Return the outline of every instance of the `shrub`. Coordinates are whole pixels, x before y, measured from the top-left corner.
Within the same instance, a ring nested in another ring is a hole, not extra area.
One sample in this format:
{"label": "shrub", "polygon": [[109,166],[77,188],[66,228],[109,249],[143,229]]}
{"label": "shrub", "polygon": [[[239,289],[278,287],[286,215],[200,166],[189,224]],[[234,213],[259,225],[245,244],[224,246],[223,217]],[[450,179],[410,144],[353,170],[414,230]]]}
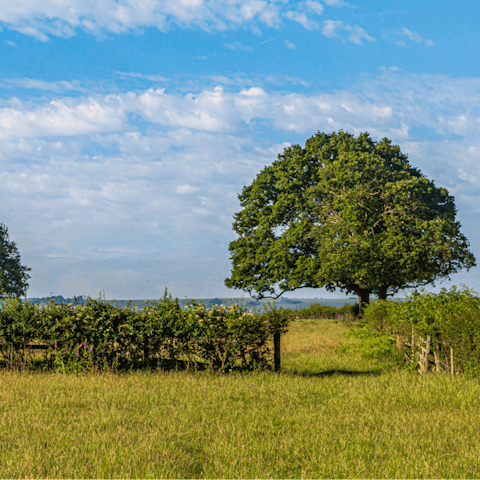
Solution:
{"label": "shrub", "polygon": [[[57,305],[53,299],[43,310],[35,305],[26,305],[21,302],[10,302],[0,314],[0,350],[5,358],[25,358],[18,354],[30,341],[37,340],[46,346],[44,364],[46,368],[84,360],[93,368],[119,370],[148,367],[186,366],[193,368],[209,368],[219,371],[248,370],[259,368],[270,368],[272,354],[270,343],[275,332],[285,332],[288,324],[288,319],[282,311],[275,309],[263,315],[246,314],[246,309],[236,304],[228,308],[215,306],[207,310],[202,304],[197,305],[193,302],[182,310],[177,299],[168,296],[166,289],[164,297],[159,303],[148,304],[142,309],[130,310],[129,305],[122,310],[108,303],[87,298],[85,306]],[[81,349],[82,345],[89,348],[89,356]],[[10,360],[9,367],[13,368],[16,364]]]}
{"label": "shrub", "polygon": [[406,353],[405,359],[410,362],[415,362],[414,357],[420,353],[418,339],[423,340],[430,337],[430,347],[435,359],[435,370],[442,369],[449,370],[450,352],[453,351],[455,372],[465,372],[480,373],[480,299],[477,293],[462,285],[461,289],[453,286],[450,290],[442,289],[439,294],[427,293],[422,288],[421,293],[415,291],[402,302],[387,300],[373,302],[364,310],[363,321],[373,331],[392,336],[396,336],[398,347]]}
{"label": "shrub", "polygon": [[28,346],[37,337],[41,320],[41,316],[37,307],[33,304],[29,304],[23,303],[19,297],[15,297],[6,299],[0,313],[0,352],[10,368],[25,366],[30,360],[32,355]]}
{"label": "shrub", "polygon": [[359,311],[358,304],[347,304],[340,307],[335,307],[326,305],[322,305],[318,303],[311,303],[309,307],[297,310],[287,310],[286,316],[310,319],[337,319],[337,318],[354,320],[353,319],[357,316]]}

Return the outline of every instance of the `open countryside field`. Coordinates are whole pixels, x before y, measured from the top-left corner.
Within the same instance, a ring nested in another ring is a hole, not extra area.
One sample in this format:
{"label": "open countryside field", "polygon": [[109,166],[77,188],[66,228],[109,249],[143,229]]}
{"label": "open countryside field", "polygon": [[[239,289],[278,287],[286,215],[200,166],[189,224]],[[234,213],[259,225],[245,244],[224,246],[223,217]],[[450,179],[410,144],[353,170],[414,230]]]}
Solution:
{"label": "open countryside field", "polygon": [[339,353],[336,349],[340,344],[358,341],[347,336],[348,326],[334,320],[299,320],[292,323],[289,332],[282,337],[282,373],[220,374],[186,372],[70,375],[47,373],[0,373],[0,478],[477,478],[480,470],[480,382],[474,378],[398,371],[394,366],[375,360],[367,360],[353,353]]}

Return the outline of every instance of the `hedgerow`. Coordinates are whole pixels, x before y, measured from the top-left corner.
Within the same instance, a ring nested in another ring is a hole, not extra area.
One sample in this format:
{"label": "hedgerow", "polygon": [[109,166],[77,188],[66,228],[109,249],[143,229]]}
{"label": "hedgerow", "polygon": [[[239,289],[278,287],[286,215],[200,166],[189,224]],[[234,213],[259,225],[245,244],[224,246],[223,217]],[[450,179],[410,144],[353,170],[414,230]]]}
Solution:
{"label": "hedgerow", "polygon": [[146,303],[145,308],[130,310],[129,305],[121,310],[106,302],[87,298],[86,305],[56,304],[54,299],[43,309],[36,305],[24,303],[18,298],[8,300],[0,314],[0,352],[10,368],[26,367],[32,364],[32,342],[44,345],[43,368],[68,369],[76,371],[83,371],[93,369],[110,369],[114,371],[141,368],[206,368],[218,371],[250,370],[260,368],[271,368],[272,352],[271,341],[275,333],[284,333],[288,327],[288,318],[279,310],[273,309],[262,315],[249,314],[236,303],[228,308],[215,306],[208,310],[201,304],[197,305],[193,302],[182,310],[177,300],[168,295],[166,289],[164,297],[160,302]]}
{"label": "hedgerow", "polygon": [[[445,371],[452,373],[465,373],[480,374],[480,298],[475,291],[462,285],[460,288],[454,286],[449,290],[443,289],[437,294],[425,292],[423,289],[408,296],[404,302],[385,300],[372,302],[364,311],[363,316],[364,327],[380,340],[386,345],[390,345],[383,353],[401,360],[405,366],[420,365],[420,358],[425,362],[424,370]],[[356,347],[357,350],[368,349],[366,340]]]}
{"label": "hedgerow", "polygon": [[286,310],[285,315],[292,318],[311,319],[338,319],[353,320],[358,315],[359,311],[358,303],[354,304],[347,304],[340,307],[335,307],[327,305],[323,305],[318,303],[312,303],[306,308],[295,310]]}

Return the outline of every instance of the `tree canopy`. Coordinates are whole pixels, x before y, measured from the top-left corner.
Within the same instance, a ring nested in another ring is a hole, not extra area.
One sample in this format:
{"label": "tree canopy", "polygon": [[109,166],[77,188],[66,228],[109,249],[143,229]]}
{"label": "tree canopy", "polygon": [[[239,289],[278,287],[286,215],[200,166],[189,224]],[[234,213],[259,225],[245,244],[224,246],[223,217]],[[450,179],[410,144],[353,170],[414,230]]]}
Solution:
{"label": "tree canopy", "polygon": [[361,309],[373,293],[382,299],[405,288],[414,288],[446,279],[463,268],[469,269],[476,264],[467,239],[460,231],[454,199],[445,188],[438,187],[408,162],[407,156],[386,137],[377,143],[366,132],[357,137],[342,131],[328,134],[319,132],[309,139],[304,147],[293,145],[285,150],[272,165],[264,168],[251,185],[245,187],[238,197],[243,210],[234,215],[233,229],[240,236],[228,245],[232,267],[231,277],[225,280],[225,286],[244,290],[255,298],[278,297],[285,292],[303,288],[325,288],[329,291],[337,290],[358,295]]}
{"label": "tree canopy", "polygon": [[32,269],[21,265],[20,255],[16,245],[13,241],[9,241],[8,228],[2,223],[0,223],[0,300],[9,297],[18,297],[26,294],[28,287],[27,281],[30,277],[27,272]]}

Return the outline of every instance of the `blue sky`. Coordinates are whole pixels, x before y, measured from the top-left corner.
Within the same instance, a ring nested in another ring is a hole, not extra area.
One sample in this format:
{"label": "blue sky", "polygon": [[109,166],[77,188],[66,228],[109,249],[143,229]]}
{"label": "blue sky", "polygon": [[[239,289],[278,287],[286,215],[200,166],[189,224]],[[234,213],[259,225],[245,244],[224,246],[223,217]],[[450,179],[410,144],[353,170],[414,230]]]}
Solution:
{"label": "blue sky", "polygon": [[[329,132],[343,129],[355,134],[367,131],[377,140],[387,135],[407,153],[412,164],[455,196],[459,218],[476,258],[480,260],[479,214],[480,210],[480,43],[480,2],[435,0],[377,1],[307,0],[301,2],[266,0],[18,0],[0,5],[0,190],[3,221],[21,253],[22,263],[32,268],[27,297],[86,295],[97,297],[102,289],[107,298],[128,299],[160,298],[165,287],[178,298],[242,296],[243,292],[225,288],[223,281],[230,273],[228,244],[236,237],[232,229],[233,214],[241,209],[236,195],[290,143],[302,144],[318,130]],[[480,292],[480,275],[476,268],[436,287],[464,283]],[[342,297],[341,293],[302,289],[286,295],[300,297]]]}

